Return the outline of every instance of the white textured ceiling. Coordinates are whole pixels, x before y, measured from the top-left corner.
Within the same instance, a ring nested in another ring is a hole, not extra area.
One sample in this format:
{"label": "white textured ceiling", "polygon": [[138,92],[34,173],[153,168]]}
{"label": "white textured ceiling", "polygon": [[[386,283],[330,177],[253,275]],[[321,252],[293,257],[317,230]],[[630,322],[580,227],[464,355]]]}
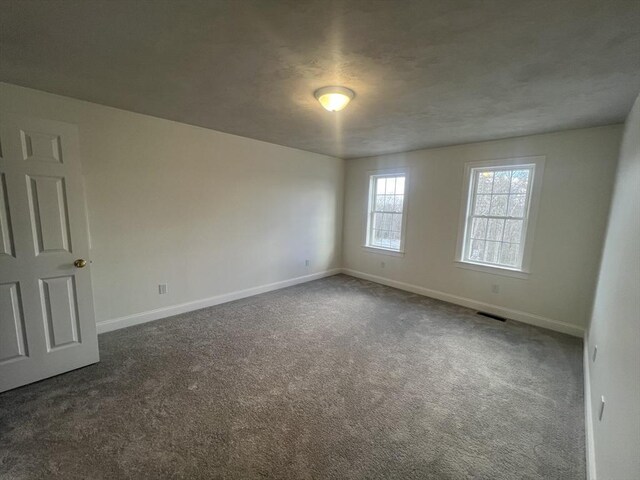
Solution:
{"label": "white textured ceiling", "polygon": [[[640,88],[640,2],[636,0],[468,0],[365,0],[282,0],[188,1],[0,0],[0,80],[7,82],[266,141],[347,158],[618,122],[622,122]],[[332,83],[355,89],[357,97],[342,113],[325,112],[312,96],[315,89]]]}

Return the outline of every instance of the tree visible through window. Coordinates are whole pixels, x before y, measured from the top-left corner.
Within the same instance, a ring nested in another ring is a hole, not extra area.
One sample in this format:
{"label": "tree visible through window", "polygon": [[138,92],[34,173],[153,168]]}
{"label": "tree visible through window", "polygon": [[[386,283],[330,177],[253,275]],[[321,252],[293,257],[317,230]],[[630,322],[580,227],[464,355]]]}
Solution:
{"label": "tree visible through window", "polygon": [[468,262],[500,266],[515,269],[521,269],[524,243],[534,169],[534,165],[520,165],[516,166],[479,168],[471,168],[470,186],[463,260]]}
{"label": "tree visible through window", "polygon": [[403,219],[405,204],[405,174],[393,174],[391,175],[371,175],[370,180],[370,189],[369,212],[367,235],[367,246],[397,251],[402,250]]}

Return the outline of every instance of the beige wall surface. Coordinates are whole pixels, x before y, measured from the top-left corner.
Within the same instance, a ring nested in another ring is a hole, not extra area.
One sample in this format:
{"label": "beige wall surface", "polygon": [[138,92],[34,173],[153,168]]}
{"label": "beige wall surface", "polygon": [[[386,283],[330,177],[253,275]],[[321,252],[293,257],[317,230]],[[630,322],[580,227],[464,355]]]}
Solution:
{"label": "beige wall surface", "polygon": [[[621,149],[620,158],[590,328],[587,338],[588,358],[587,374],[590,391],[591,419],[587,418],[593,427],[596,472],[598,479],[640,479],[640,96],[627,120]],[[601,396],[605,396],[605,408],[601,421],[599,417]],[[593,352],[597,344],[598,350],[594,360]]]}
{"label": "beige wall surface", "polygon": [[[343,265],[346,269],[425,289],[427,294],[473,306],[477,305],[511,317],[577,335],[581,335],[589,316],[606,224],[622,128],[615,125],[412,152],[350,160],[346,162]],[[539,211],[535,228],[530,275],[523,279],[463,269],[455,261],[461,207],[464,171],[467,162],[530,156],[546,156]],[[368,172],[402,166],[409,167],[408,214],[404,256],[389,256],[363,249],[367,202]],[[498,285],[499,293],[492,293],[492,285]]]}
{"label": "beige wall surface", "polygon": [[[2,111],[78,124],[92,243],[92,271],[97,322],[190,302],[342,267],[346,269],[424,289],[424,293],[462,303],[471,301],[520,320],[580,335],[590,314],[622,128],[609,126],[344,161],[337,159],[0,83],[0,104]],[[540,207],[535,229],[530,276],[522,279],[464,269],[454,262],[462,197],[463,174],[465,162],[542,155],[546,157]],[[367,198],[367,171],[407,165],[410,169],[406,253],[399,258],[362,249]],[[159,283],[168,283],[168,294],[158,295]],[[496,284],[500,293],[491,293]]]}
{"label": "beige wall surface", "polygon": [[[0,114],[16,113],[20,115],[62,121],[78,125],[84,182],[92,242],[91,261],[96,317],[98,322],[321,272],[340,266],[344,161],[339,159],[146,116],[10,85],[0,83]],[[159,283],[168,283],[168,294],[158,295]]]}

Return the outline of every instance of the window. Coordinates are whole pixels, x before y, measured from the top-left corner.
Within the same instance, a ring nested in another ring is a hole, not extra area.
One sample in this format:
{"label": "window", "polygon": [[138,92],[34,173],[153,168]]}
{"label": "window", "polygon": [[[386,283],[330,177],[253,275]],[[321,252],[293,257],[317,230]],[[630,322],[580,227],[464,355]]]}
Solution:
{"label": "window", "polygon": [[539,188],[534,189],[534,180],[537,173],[541,173],[544,157],[532,158],[499,162],[485,162],[467,165],[468,195],[466,201],[466,212],[463,225],[464,233],[459,260],[468,263],[518,271],[526,271],[528,267],[531,240],[530,221],[533,200],[539,193]]}
{"label": "window", "polygon": [[402,252],[404,241],[404,233],[406,205],[405,195],[406,179],[406,173],[398,171],[370,175],[369,200],[366,240],[365,246],[398,252]]}

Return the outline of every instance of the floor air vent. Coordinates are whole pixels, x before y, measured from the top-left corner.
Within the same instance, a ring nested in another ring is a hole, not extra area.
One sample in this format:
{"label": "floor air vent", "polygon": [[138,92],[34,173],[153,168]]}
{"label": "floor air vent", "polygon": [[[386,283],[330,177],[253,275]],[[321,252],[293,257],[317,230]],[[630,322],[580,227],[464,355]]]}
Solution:
{"label": "floor air vent", "polygon": [[478,310],[477,315],[483,316],[497,320],[503,322],[505,322],[507,319],[504,317],[486,312],[479,311]]}

